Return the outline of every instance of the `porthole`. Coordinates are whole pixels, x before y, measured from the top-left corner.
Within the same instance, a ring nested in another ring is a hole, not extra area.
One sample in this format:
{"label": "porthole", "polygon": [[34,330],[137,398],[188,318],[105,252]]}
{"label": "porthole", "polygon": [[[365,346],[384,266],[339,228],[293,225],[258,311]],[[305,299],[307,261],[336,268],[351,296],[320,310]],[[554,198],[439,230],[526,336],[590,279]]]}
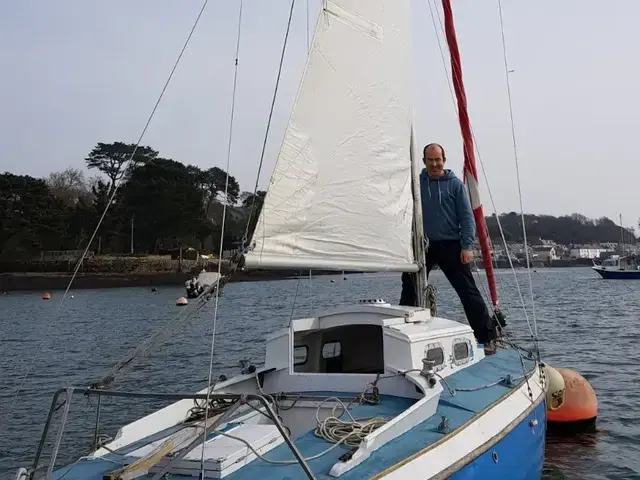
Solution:
{"label": "porthole", "polygon": [[434,362],[434,366],[438,366],[444,364],[444,350],[440,347],[435,347],[427,350],[426,355],[426,359]]}
{"label": "porthole", "polygon": [[458,366],[463,365],[471,361],[473,357],[473,348],[470,341],[465,338],[455,338],[452,345],[451,359],[454,365]]}
{"label": "porthole", "polygon": [[470,356],[469,347],[466,342],[460,342],[455,344],[453,348],[454,360],[458,361],[466,359]]}

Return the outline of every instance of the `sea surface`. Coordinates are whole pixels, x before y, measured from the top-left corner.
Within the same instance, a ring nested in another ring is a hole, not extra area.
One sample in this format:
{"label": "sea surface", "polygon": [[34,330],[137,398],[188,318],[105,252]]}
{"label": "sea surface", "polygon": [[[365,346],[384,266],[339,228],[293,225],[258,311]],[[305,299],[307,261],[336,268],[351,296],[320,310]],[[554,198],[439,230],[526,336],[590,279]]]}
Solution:
{"label": "sea surface", "polygon": [[[190,319],[175,304],[175,299],[185,293],[181,287],[166,287],[154,292],[147,288],[74,290],[61,306],[62,292],[54,291],[50,302],[41,299],[42,292],[0,292],[0,479],[12,478],[18,466],[26,466],[32,461],[55,389],[71,385],[87,385],[108,373],[111,367],[144,343],[152,335],[163,335],[116,377],[112,388],[126,390],[138,389],[167,392],[192,392],[207,385],[215,305],[212,301]],[[638,382],[640,370],[640,281],[602,280],[589,268],[564,269],[539,269],[531,273],[535,310],[533,315],[527,272],[499,271],[497,275],[502,307],[507,315],[512,334],[526,345],[529,332],[515,281],[520,285],[532,330],[536,327],[544,360],[554,366],[574,368],[588,379],[599,396],[598,433],[572,439],[548,439],[544,479],[640,479],[640,403]],[[343,304],[366,298],[381,298],[396,303],[400,293],[399,274],[353,274],[273,281],[228,284],[219,300],[213,363],[214,378],[223,373],[229,376],[239,371],[239,359],[250,358],[255,365],[263,362],[265,336],[288,323],[291,318],[310,314],[321,307]],[[57,464],[66,464],[89,452],[94,433],[96,405],[81,395],[74,397]],[[165,404],[154,401],[105,399],[102,404],[99,434],[113,436],[119,427]],[[439,270],[431,278],[438,289],[438,315],[464,319],[459,301]],[[26,370],[30,372],[16,398],[15,393],[25,377]],[[484,272],[477,276],[485,293]]]}

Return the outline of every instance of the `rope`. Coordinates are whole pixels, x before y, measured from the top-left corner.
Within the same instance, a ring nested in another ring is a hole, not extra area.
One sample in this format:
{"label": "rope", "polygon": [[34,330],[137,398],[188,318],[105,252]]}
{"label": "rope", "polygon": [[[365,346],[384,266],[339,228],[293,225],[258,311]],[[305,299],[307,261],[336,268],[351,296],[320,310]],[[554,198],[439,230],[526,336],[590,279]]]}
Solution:
{"label": "rope", "polygon": [[432,284],[428,283],[426,288],[426,292],[428,304],[430,308],[430,313],[432,317],[437,317],[437,291],[436,287]]}
{"label": "rope", "polygon": [[528,381],[535,371],[536,366],[534,366],[532,370],[528,372],[525,371],[524,375],[514,377],[514,376],[509,375],[502,377],[495,381],[487,384],[483,384],[475,387],[461,388],[452,388],[442,376],[436,372],[432,372],[445,386],[452,397],[458,392],[472,392],[481,390],[499,385],[512,386],[514,381],[525,379],[527,382],[527,386],[531,397],[532,394]]}
{"label": "rope", "polygon": [[[356,447],[371,433],[382,426],[387,423],[386,419],[379,417],[374,417],[366,419],[356,420],[348,410],[346,406],[336,397],[329,397],[322,402],[316,411],[316,418],[317,426],[314,432],[315,435],[329,442],[337,444],[344,444],[350,447]],[[331,400],[337,401],[338,405],[334,405],[331,411],[331,415],[320,421],[319,413],[322,405]],[[346,413],[350,420],[346,421],[340,419],[340,417]],[[337,409],[342,408],[342,412],[338,416]]]}
{"label": "rope", "polygon": [[242,252],[245,249],[248,236],[249,227],[254,213],[255,207],[256,196],[262,168],[273,114],[279,86],[280,82],[286,48],[288,41],[294,8],[295,4],[295,0],[292,0],[289,15],[283,46],[280,59],[274,92],[272,99],[268,120],[259,163],[251,206],[244,235],[242,241]]}
{"label": "rope", "polygon": [[224,413],[236,402],[234,401],[217,400],[217,399],[197,401],[197,398],[194,402],[194,406],[188,410],[185,422],[193,422],[203,420],[207,421],[209,415],[214,416]]}
{"label": "rope", "polygon": [[[82,264],[113,201],[120,185],[120,181],[127,176],[124,175],[115,181],[112,192],[95,229],[94,230],[81,257],[78,261],[75,267],[71,278],[64,292],[63,296],[45,329],[41,340],[38,345],[24,374],[17,390],[10,404],[5,417],[6,422],[11,416],[17,399],[24,386],[25,383],[32,370],[45,342],[49,337],[49,331],[59,316],[63,304]],[[188,45],[194,32],[207,5],[208,0],[205,0],[197,16],[169,75],[139,137],[131,154],[124,164],[124,169],[125,173],[130,167],[133,159],[162,99]]]}
{"label": "rope", "polygon": [[[226,174],[224,195],[225,201],[223,207],[222,223],[221,228],[219,253],[222,253],[224,244],[224,237],[228,204],[227,200],[230,174],[229,175],[232,144],[235,109],[240,45],[241,39],[241,32],[243,5],[243,1],[240,0],[238,22],[238,29],[234,64],[235,62],[232,97],[226,166]],[[213,369],[213,362],[216,332],[219,301],[219,286],[221,277],[222,259],[220,258],[218,262],[218,276],[216,282],[217,288],[215,288],[215,299],[209,363],[207,397],[204,409],[204,421],[206,426],[209,415],[210,405],[210,395],[212,383]],[[201,478],[205,478],[205,469],[204,465],[205,453],[205,446],[206,442],[203,442],[201,452]]]}

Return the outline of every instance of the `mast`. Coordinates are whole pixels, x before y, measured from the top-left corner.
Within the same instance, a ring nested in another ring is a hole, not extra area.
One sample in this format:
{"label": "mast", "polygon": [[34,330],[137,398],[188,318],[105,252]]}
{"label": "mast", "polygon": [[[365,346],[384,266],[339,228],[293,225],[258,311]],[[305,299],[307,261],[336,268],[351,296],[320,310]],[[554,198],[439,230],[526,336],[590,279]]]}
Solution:
{"label": "mast", "polygon": [[621,237],[621,256],[624,256],[625,254],[624,234],[624,231],[622,219],[622,214],[619,214],[620,231]]}
{"label": "mast", "polygon": [[467,108],[467,102],[463,79],[460,56],[455,29],[452,9],[450,0],[442,0],[444,14],[445,32],[450,54],[453,82],[458,108],[459,120],[464,148],[464,180],[468,188],[472,208],[476,225],[476,233],[481,247],[483,264],[485,269],[494,310],[497,310],[498,302],[498,297],[487,227],[485,220],[479,191],[478,178],[470,121]]}

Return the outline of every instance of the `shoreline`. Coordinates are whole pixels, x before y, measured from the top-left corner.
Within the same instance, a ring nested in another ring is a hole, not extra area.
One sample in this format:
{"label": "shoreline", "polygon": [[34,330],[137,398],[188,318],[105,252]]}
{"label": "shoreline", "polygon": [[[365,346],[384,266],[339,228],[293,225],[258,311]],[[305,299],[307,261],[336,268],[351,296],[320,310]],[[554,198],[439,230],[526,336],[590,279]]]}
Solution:
{"label": "shoreline", "polygon": [[[183,286],[187,280],[198,275],[190,272],[156,272],[152,273],[130,273],[126,274],[108,273],[77,273],[72,286],[72,290],[115,288],[173,286]],[[53,273],[26,272],[22,273],[0,273],[0,292],[19,291],[50,291],[66,289],[72,277],[71,273],[65,272]],[[252,271],[238,272],[230,279],[228,283],[283,280],[298,277],[298,271]],[[341,272],[314,272],[314,275],[339,275]]]}
{"label": "shoreline", "polygon": [[[119,273],[85,273],[77,273],[73,286],[73,290],[89,289],[173,286],[183,286],[187,280],[198,275],[190,272]],[[50,291],[66,289],[72,275],[67,272],[50,273],[34,272],[28,272],[16,273],[0,273],[0,292],[19,291]],[[298,277],[300,272],[292,270],[269,271],[261,270],[237,272],[228,283],[284,280]],[[586,268],[590,265],[570,265],[563,264],[554,266],[532,266],[532,269],[539,269],[579,267]],[[313,276],[328,275],[341,275],[339,271],[314,271]],[[344,272],[350,275],[360,272]]]}

